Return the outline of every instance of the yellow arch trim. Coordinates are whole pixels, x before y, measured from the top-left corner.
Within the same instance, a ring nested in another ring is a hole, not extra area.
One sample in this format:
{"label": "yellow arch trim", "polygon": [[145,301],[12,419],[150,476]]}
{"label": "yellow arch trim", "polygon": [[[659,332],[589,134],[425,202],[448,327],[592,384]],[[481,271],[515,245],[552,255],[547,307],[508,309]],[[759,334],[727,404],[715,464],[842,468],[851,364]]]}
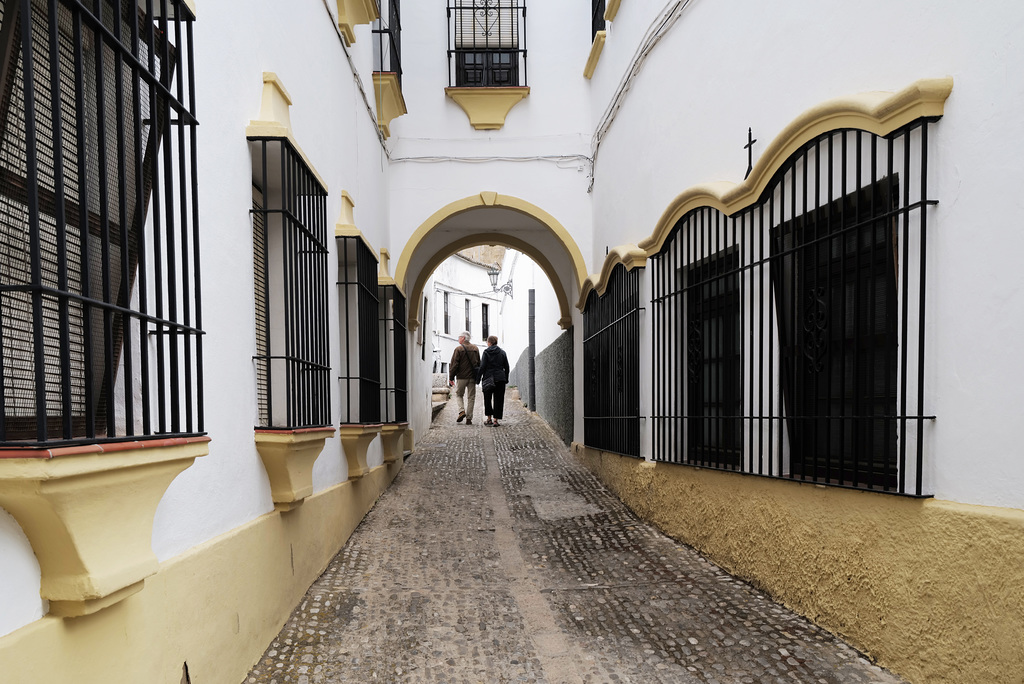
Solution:
{"label": "yellow arch trim", "polygon": [[648,256],[647,252],[634,245],[622,245],[610,250],[605,260],[600,274],[593,274],[589,275],[583,285],[577,307],[582,310],[590,293],[596,290],[600,297],[605,293],[613,269],[621,263],[628,271],[638,267],[645,267]]}
{"label": "yellow arch trim", "polygon": [[446,245],[429,259],[414,283],[410,300],[408,326],[410,330],[416,330],[420,323],[417,317],[420,309],[418,305],[423,294],[423,290],[431,274],[445,259],[459,250],[481,245],[491,245],[496,244],[512,248],[529,255],[542,269],[552,284],[557,298],[561,315],[558,323],[563,330],[569,328],[572,324],[570,304],[559,279],[557,271],[545,255],[533,245],[519,238],[503,234],[487,233],[478,233],[460,237]]}
{"label": "yellow arch trim", "polygon": [[829,100],[803,112],[775,137],[758,160],[747,179],[740,183],[723,181],[700,184],[687,189],[671,202],[658,221],[652,234],[636,245],[623,245],[610,250],[599,275],[590,275],[581,288],[580,309],[592,289],[604,294],[612,269],[621,262],[629,269],[644,265],[645,260],[659,252],[678,220],[691,210],[702,207],[711,207],[730,215],[754,204],[782,165],[805,144],[822,134],[845,128],[864,130],[883,137],[919,118],[943,116],[945,102],[953,89],[953,78],[945,77],[934,79],[922,79],[898,92],[870,92]]}
{"label": "yellow arch trim", "polygon": [[936,79],[922,79],[898,92],[871,92],[829,100],[806,111],[789,124],[768,146],[746,180],[740,183],[724,182],[710,183],[691,187],[676,197],[662,215],[650,237],[641,241],[638,246],[650,256],[658,253],[678,220],[692,209],[707,206],[731,215],[755,203],[781,166],[805,144],[822,134],[845,128],[864,130],[883,137],[919,118],[943,116],[945,102],[953,88],[953,78],[945,77]]}
{"label": "yellow arch trim", "polygon": [[[550,214],[539,207],[519,198],[488,191],[457,200],[439,209],[420,225],[406,243],[395,270],[395,281],[412,294],[409,310],[409,322],[411,330],[419,322],[415,317],[419,307],[410,305],[419,301],[426,278],[442,260],[458,249],[484,244],[501,244],[526,253],[540,265],[553,284],[560,284],[561,280],[549,260],[532,245],[507,235],[488,233],[485,241],[480,241],[485,234],[464,237],[449,244],[453,251],[439,258],[435,254],[421,271],[414,287],[409,288],[407,283],[408,271],[413,255],[430,233],[446,220],[471,209],[490,206],[510,209],[531,217],[545,225],[562,244],[573,265],[574,285],[580,288],[587,277],[585,261],[575,241],[561,223]],[[560,287],[555,287],[562,315],[559,324],[566,328],[571,322],[571,313],[565,296]]]}

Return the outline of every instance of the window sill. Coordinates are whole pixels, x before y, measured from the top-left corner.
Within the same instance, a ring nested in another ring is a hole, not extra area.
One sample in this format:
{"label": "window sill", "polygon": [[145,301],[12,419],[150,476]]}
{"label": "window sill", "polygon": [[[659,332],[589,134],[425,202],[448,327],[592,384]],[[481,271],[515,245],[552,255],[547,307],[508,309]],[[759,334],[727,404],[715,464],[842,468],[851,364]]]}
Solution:
{"label": "window sill", "polygon": [[390,137],[390,123],[393,119],[408,113],[397,74],[393,72],[373,72],[373,78],[377,105],[379,109],[377,113],[379,127],[385,138]]}
{"label": "window sill", "polygon": [[597,31],[595,35],[590,53],[583,72],[584,78],[591,79],[595,70],[604,46],[607,34],[606,31]]}
{"label": "window sill", "polygon": [[29,540],[39,562],[41,574],[40,596],[50,602],[50,615],[73,617],[97,612],[141,590],[145,578],[157,572],[158,562],[151,548],[153,522],[157,506],[170,483],[198,457],[208,454],[209,436],[74,446],[55,449],[4,449],[0,463],[0,503],[18,522]]}
{"label": "window sill", "polygon": [[383,424],[346,424],[339,427],[339,435],[348,466],[348,480],[354,480],[359,479],[369,472],[366,457],[368,446],[382,429]]}
{"label": "window sill", "polygon": [[512,107],[529,95],[530,87],[449,87],[445,89],[447,96],[453,100],[461,107],[468,117],[475,130],[497,130],[503,127],[507,116]]}
{"label": "window sill", "polygon": [[399,455],[404,454],[404,447],[406,435],[408,431],[408,422],[396,423],[384,424],[381,430],[381,439],[382,443],[383,459],[385,463],[392,463],[397,461]]}
{"label": "window sill", "polygon": [[337,0],[338,27],[348,46],[356,42],[354,30],[354,26],[360,24],[369,24],[378,19],[379,15],[377,4],[374,0]]}
{"label": "window sill", "polygon": [[323,449],[326,440],[334,435],[334,428],[327,427],[285,430],[257,429],[255,433],[256,446],[270,480],[272,495],[276,510],[287,511],[297,507],[313,492],[312,477],[313,465]]}

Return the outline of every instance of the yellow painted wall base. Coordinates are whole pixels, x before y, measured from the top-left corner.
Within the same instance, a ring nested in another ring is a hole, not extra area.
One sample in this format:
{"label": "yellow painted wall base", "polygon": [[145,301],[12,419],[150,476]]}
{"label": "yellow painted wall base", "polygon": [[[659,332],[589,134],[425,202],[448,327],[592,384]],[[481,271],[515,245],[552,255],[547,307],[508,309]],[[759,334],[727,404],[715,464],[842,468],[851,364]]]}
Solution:
{"label": "yellow painted wall base", "polygon": [[185,661],[192,681],[231,684],[241,682],[278,632],[313,580],[321,574],[364,516],[402,468],[403,459],[372,469],[359,480],[346,482],[307,498],[302,506],[285,513],[275,511],[161,564],[158,572],[145,580],[145,589],[98,613],[71,619],[48,616],[0,639],[0,682],[101,684],[132,682],[151,684],[180,684]]}
{"label": "yellow painted wall base", "polygon": [[879,662],[913,682],[1014,683],[1024,682],[1024,511],[854,491],[662,463],[655,464],[593,450],[574,443],[572,452],[634,511],[675,538],[689,544],[728,571],[746,579],[796,611],[841,636]]}

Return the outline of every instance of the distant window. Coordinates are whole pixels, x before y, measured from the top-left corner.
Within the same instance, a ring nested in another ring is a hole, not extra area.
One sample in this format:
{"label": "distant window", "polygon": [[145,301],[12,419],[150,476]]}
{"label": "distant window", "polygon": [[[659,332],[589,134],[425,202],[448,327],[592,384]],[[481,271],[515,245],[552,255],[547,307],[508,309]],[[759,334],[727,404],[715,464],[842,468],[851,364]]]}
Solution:
{"label": "distant window", "polygon": [[465,87],[526,86],[525,0],[449,0],[448,11],[450,85]]}
{"label": "distant window", "polygon": [[481,309],[482,340],[486,341],[490,334],[489,329],[489,308],[488,304],[482,304]]}
{"label": "distant window", "polygon": [[443,330],[444,334],[450,334],[450,322],[449,299],[449,292],[443,292]]}
{"label": "distant window", "polygon": [[465,298],[465,331],[471,332],[472,329],[471,324],[471,300]]}

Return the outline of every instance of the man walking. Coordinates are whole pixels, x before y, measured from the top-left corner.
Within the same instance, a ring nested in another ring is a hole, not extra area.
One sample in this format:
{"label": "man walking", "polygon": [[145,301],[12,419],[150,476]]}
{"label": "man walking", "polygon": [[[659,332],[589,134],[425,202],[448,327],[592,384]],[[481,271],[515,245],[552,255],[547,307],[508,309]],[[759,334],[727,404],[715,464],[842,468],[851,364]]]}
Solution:
{"label": "man walking", "polygon": [[[470,334],[467,330],[460,334],[458,339],[459,345],[454,350],[449,367],[449,386],[456,385],[455,393],[459,409],[458,422],[462,422],[464,418],[467,425],[471,425],[475,406],[477,375],[480,359],[480,353],[478,347],[470,343]],[[468,387],[468,400],[464,401],[464,397]]]}

